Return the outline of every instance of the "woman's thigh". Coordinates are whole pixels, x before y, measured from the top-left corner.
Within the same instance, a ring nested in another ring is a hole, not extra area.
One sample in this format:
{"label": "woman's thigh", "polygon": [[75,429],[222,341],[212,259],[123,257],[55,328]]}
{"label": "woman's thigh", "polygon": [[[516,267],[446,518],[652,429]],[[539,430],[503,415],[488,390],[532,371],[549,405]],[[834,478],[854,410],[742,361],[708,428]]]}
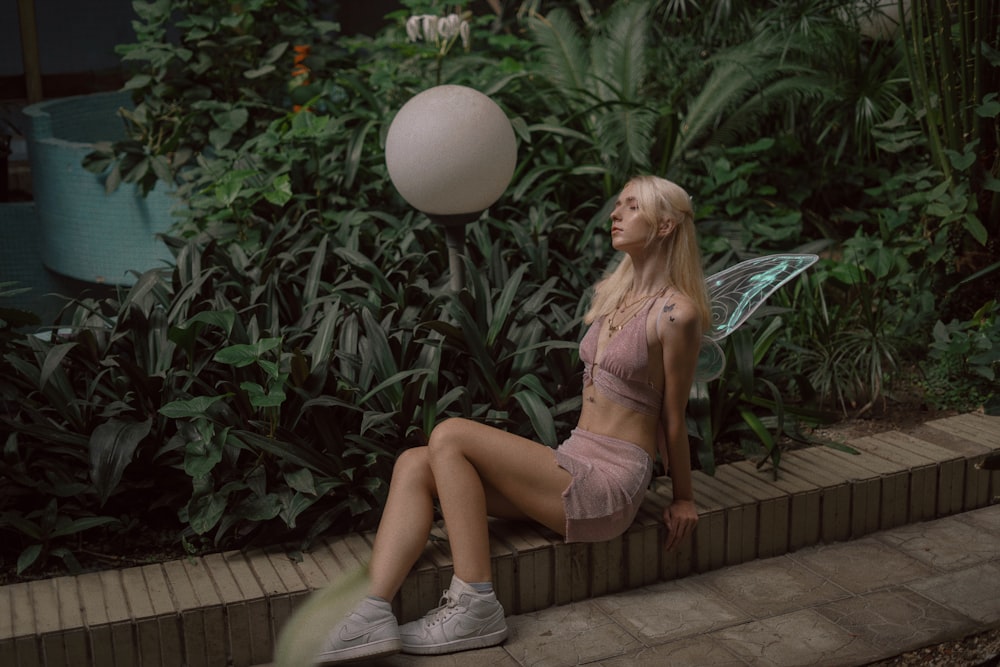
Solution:
{"label": "woman's thigh", "polygon": [[562,495],[571,482],[571,475],[556,463],[554,449],[496,428],[465,419],[449,419],[436,426],[428,443],[431,459],[439,453],[460,452],[477,470],[486,490],[488,514],[504,518],[530,518],[563,535],[565,528],[565,513]]}

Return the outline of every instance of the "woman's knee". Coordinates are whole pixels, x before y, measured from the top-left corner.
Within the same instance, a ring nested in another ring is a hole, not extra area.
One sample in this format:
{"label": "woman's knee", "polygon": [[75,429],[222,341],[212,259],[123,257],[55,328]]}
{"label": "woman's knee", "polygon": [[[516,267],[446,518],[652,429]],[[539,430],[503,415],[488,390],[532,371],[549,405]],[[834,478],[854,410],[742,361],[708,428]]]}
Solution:
{"label": "woman's knee", "polygon": [[415,447],[404,451],[398,456],[393,469],[393,481],[416,481],[433,485],[433,475],[430,468],[428,447]]}
{"label": "woman's knee", "polygon": [[432,457],[459,450],[463,439],[467,438],[468,421],[460,418],[448,418],[436,425],[432,431],[428,440],[427,448],[429,456]]}

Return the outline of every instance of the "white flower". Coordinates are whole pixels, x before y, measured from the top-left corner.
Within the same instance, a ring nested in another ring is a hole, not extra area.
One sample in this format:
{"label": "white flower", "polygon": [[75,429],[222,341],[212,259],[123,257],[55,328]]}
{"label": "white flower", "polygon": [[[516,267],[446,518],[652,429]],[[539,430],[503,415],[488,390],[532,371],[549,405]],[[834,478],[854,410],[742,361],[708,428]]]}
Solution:
{"label": "white flower", "polygon": [[438,35],[445,40],[450,40],[456,37],[459,33],[460,27],[462,22],[460,17],[456,14],[452,14],[445,17],[439,18],[437,25]]}
{"label": "white flower", "polygon": [[405,27],[408,40],[412,42],[423,40],[429,43],[433,43],[442,49],[442,54],[447,52],[453,42],[461,37],[464,49],[469,50],[471,34],[469,23],[456,14],[441,17],[429,15],[413,15],[406,22]]}
{"label": "white flower", "polygon": [[421,18],[423,37],[426,42],[437,41],[437,17],[432,15],[423,15]]}
{"label": "white flower", "polygon": [[409,18],[406,23],[406,32],[409,41],[414,42],[419,41],[421,37],[420,25],[421,21],[421,17],[414,15]]}
{"label": "white flower", "polygon": [[471,38],[470,33],[470,26],[468,21],[461,21],[460,32],[463,46],[467,51],[470,47]]}

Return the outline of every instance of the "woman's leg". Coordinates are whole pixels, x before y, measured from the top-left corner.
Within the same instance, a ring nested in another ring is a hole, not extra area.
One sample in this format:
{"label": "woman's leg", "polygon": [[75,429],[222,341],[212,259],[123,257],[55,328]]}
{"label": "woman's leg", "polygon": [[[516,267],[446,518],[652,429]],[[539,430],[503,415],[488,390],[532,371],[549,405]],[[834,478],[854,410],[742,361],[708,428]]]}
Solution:
{"label": "woman's leg", "polygon": [[428,448],[421,447],[404,451],[395,463],[390,483],[388,496],[374,541],[372,557],[369,567],[370,593],[390,601],[394,597],[410,570],[425,548],[433,521],[433,503],[436,493],[433,475],[428,461]]}
{"label": "woman's leg", "polygon": [[430,466],[448,533],[456,577],[467,582],[485,582],[491,579],[487,516],[524,517],[532,519],[561,534],[565,531],[565,512],[561,495],[571,482],[570,473],[556,465],[554,451],[550,448],[495,428],[464,419],[449,419],[436,427],[430,437],[428,448]]}
{"label": "woman's leg", "polygon": [[491,580],[486,516],[535,520],[562,534],[566,527],[561,495],[571,480],[568,472],[556,465],[553,449],[498,429],[467,420],[451,419],[440,424],[431,435],[429,446],[407,450],[399,457],[394,468],[387,500],[376,535],[369,571],[372,594],[391,601],[425,547],[432,526],[435,498],[439,498],[446,524],[457,576],[465,581],[486,581]]}

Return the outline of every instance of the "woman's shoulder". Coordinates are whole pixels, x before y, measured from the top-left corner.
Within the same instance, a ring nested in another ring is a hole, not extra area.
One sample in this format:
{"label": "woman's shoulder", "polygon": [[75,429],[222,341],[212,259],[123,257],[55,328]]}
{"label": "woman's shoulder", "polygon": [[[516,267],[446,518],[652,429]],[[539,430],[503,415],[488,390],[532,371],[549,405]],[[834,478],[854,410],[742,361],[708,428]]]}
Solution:
{"label": "woman's shoulder", "polygon": [[665,296],[658,299],[657,330],[660,335],[673,338],[678,335],[700,337],[701,319],[699,311],[695,301],[683,293],[675,291],[670,291]]}

